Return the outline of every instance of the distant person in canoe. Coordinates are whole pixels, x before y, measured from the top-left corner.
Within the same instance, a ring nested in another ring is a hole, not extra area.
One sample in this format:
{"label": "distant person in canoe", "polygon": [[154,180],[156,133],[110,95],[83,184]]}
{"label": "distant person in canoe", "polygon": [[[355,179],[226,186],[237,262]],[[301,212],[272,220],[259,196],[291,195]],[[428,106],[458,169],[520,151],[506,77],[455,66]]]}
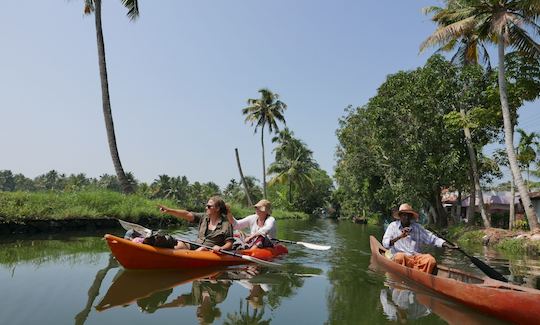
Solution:
{"label": "distant person in canoe", "polygon": [[[198,224],[198,238],[196,243],[207,246],[211,246],[213,251],[218,252],[221,250],[230,250],[234,241],[233,234],[233,229],[231,224],[226,217],[227,213],[227,208],[224,201],[218,196],[213,196],[208,201],[206,205],[206,213],[198,213],[180,209],[172,209],[162,205],[159,206],[160,211],[165,214],[171,215],[190,222]],[[179,241],[175,247],[177,249],[204,250],[206,248]]]}
{"label": "distant person in canoe", "polygon": [[390,249],[390,257],[396,262],[402,265],[423,271],[431,274],[436,266],[436,260],[431,254],[420,254],[420,244],[426,244],[439,247],[458,248],[449,244],[444,240],[436,236],[416,222],[419,215],[409,204],[405,203],[400,205],[399,209],[393,213],[394,221],[390,223],[384,234],[382,243],[385,248]]}
{"label": "distant person in canoe", "polygon": [[250,247],[256,246],[257,247],[272,247],[273,245],[270,239],[272,238],[276,238],[276,231],[275,218],[271,216],[272,209],[271,208],[271,202],[265,199],[263,199],[254,205],[255,210],[255,214],[250,215],[238,220],[229,212],[227,215],[228,220],[232,225],[234,230],[241,230],[246,228],[250,228],[250,234],[243,241]]}

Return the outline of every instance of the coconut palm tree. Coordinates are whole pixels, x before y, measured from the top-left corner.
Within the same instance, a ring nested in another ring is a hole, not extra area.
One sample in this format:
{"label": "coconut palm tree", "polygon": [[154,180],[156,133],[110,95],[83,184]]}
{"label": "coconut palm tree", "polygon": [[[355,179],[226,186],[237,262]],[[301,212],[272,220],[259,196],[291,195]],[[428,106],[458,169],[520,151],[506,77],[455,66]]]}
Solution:
{"label": "coconut palm tree", "polygon": [[267,198],[266,173],[264,138],[264,129],[267,125],[270,133],[279,132],[278,122],[285,124],[284,112],[288,106],[285,103],[279,100],[279,95],[266,88],[263,88],[258,91],[261,95],[261,97],[257,99],[247,99],[248,107],[242,109],[242,114],[246,116],[245,123],[249,122],[251,126],[255,125],[255,134],[260,126],[261,129],[262,162],[263,166],[263,190],[264,198]]}
{"label": "coconut palm tree", "polygon": [[277,175],[270,180],[270,184],[278,183],[288,185],[288,202],[292,203],[293,186],[300,187],[312,184],[312,180],[310,176],[312,171],[319,167],[312,157],[312,153],[302,141],[293,137],[293,133],[287,129],[281,131],[277,137],[272,140],[279,145],[274,149],[276,157],[275,161],[269,166],[268,173]]}
{"label": "coconut palm tree", "polygon": [[504,125],[505,145],[513,178],[518,189],[525,209],[531,230],[536,230],[540,229],[534,208],[531,202],[528,191],[523,181],[513,144],[513,129],[507,95],[504,63],[505,51],[507,47],[512,47],[525,56],[540,56],[540,45],[527,33],[532,30],[534,34],[540,34],[540,26],[536,23],[540,12],[540,2],[536,0],[447,0],[445,8],[435,14],[432,19],[440,24],[437,30],[423,42],[421,49],[430,46],[447,44],[451,41],[472,34],[477,35],[478,39],[496,44],[498,49],[498,74],[499,92]]}
{"label": "coconut palm tree", "polygon": [[[102,94],[102,105],[109,147],[115,171],[124,193],[133,193],[133,188],[124,171],[121,163],[116,141],[110,100],[105,53],[105,48],[103,36],[101,14],[101,0],[85,0],[84,13],[89,14],[94,13],[95,17],[98,57]],[[139,15],[138,0],[121,0],[123,5],[128,9],[127,16],[132,20],[136,19]]]}
{"label": "coconut palm tree", "polygon": [[527,187],[529,187],[530,179],[530,164],[536,160],[537,156],[535,148],[539,145],[540,134],[534,132],[528,133],[522,129],[519,128],[515,130],[520,134],[520,139],[518,145],[519,154],[517,156],[519,162],[526,168],[527,174]]}
{"label": "coconut palm tree", "polygon": [[[437,52],[442,51],[448,52],[455,50],[455,54],[452,57],[451,62],[464,66],[478,64],[480,59],[487,65],[488,71],[491,69],[490,59],[485,44],[473,30],[469,30],[468,32],[458,36],[457,38],[453,38],[442,44]],[[476,196],[478,196],[480,211],[484,226],[487,228],[491,226],[491,222],[484,204],[483,195],[480,183],[480,178],[478,168],[477,155],[473,143],[470,125],[464,105],[459,105],[459,112],[462,120],[466,146],[468,151],[471,171],[473,189],[470,194],[470,201],[471,203],[467,212],[468,219],[471,223],[475,222],[473,217],[475,208]],[[453,17],[447,17],[445,9],[437,6],[432,6],[423,9],[425,14],[434,14],[433,20],[437,22],[439,26],[446,26],[455,22],[450,19]],[[464,92],[469,85],[465,79]],[[421,44],[421,51],[426,48],[425,44]],[[455,95],[462,97],[462,94]]]}

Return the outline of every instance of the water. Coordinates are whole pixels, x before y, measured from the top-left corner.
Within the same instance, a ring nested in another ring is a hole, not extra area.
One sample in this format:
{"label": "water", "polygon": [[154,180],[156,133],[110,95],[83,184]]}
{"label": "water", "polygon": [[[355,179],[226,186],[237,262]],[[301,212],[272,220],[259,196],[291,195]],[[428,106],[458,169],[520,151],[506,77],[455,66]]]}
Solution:
{"label": "water", "polygon": [[[226,269],[193,270],[189,272],[169,271],[126,271],[110,255],[101,233],[46,236],[42,238],[5,238],[0,244],[0,291],[3,295],[0,301],[0,324],[197,324],[384,324],[388,323],[443,324],[500,323],[498,321],[442,298],[433,293],[412,286],[370,267],[369,234],[381,238],[382,228],[328,220],[315,219],[307,221],[278,221],[279,238],[332,245],[332,249],[328,251],[311,250],[298,245],[289,245],[289,255],[276,260],[285,267],[277,269],[243,266]],[[510,260],[492,252],[470,251],[475,256],[487,256],[489,263],[506,276],[513,272],[512,279],[528,286],[538,287],[539,260]],[[445,264],[478,273],[468,260],[456,253],[437,249],[433,253]],[[180,229],[179,233],[188,238],[195,238],[194,229]]]}

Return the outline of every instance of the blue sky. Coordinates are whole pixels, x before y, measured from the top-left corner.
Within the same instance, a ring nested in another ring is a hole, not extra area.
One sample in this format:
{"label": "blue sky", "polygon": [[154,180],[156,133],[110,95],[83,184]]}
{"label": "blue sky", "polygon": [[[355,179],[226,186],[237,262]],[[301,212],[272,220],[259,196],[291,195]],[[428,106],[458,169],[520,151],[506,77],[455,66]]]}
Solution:
{"label": "blue sky", "polygon": [[[213,181],[223,187],[231,178],[239,178],[233,148],[239,149],[245,174],[261,178],[261,153],[259,133],[253,135],[253,128],[245,123],[241,111],[247,99],[258,97],[257,89],[267,87],[279,94],[288,107],[286,114],[287,126],[313,150],[315,160],[332,176],[335,163],[336,131],[339,119],[348,105],[358,106],[366,103],[389,74],[423,65],[433,50],[420,55],[417,47],[434,30],[434,26],[420,9],[438,2],[421,0],[377,1],[332,0],[220,1],[197,0],[183,1],[139,1],[141,15],[137,21],[130,22],[119,0],[105,0],[103,6],[103,23],[112,107],[120,156],[125,170],[133,172],[138,180],[150,182],[159,175],[187,176],[190,181]],[[67,174],[82,172],[91,177],[114,172],[108,148],[102,113],[95,33],[94,16],[83,16],[83,1],[49,0],[9,0],[3,2],[0,18],[2,49],[0,53],[0,113],[3,121],[0,130],[0,168],[33,177],[53,169]],[[523,126],[529,131],[539,131],[540,113],[535,104],[528,104],[522,111]],[[267,166],[272,160],[270,137],[267,133]]]}

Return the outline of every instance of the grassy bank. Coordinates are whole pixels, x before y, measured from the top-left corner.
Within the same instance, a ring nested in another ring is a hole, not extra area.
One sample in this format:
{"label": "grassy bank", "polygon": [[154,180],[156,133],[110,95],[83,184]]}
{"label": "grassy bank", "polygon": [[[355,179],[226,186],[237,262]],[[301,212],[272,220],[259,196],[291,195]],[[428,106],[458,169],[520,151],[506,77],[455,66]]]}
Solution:
{"label": "grassy bank", "polygon": [[[118,218],[134,221],[144,218],[164,218],[157,208],[158,203],[173,207],[177,207],[176,203],[170,200],[151,200],[139,195],[124,195],[118,192],[99,190],[101,191],[71,192],[0,192],[0,221],[22,223],[26,220],[54,220],[85,219]],[[292,218],[308,218],[305,213],[276,210],[273,214],[277,219]],[[254,213],[253,209],[244,208],[233,203],[230,208],[235,216],[242,217]]]}

